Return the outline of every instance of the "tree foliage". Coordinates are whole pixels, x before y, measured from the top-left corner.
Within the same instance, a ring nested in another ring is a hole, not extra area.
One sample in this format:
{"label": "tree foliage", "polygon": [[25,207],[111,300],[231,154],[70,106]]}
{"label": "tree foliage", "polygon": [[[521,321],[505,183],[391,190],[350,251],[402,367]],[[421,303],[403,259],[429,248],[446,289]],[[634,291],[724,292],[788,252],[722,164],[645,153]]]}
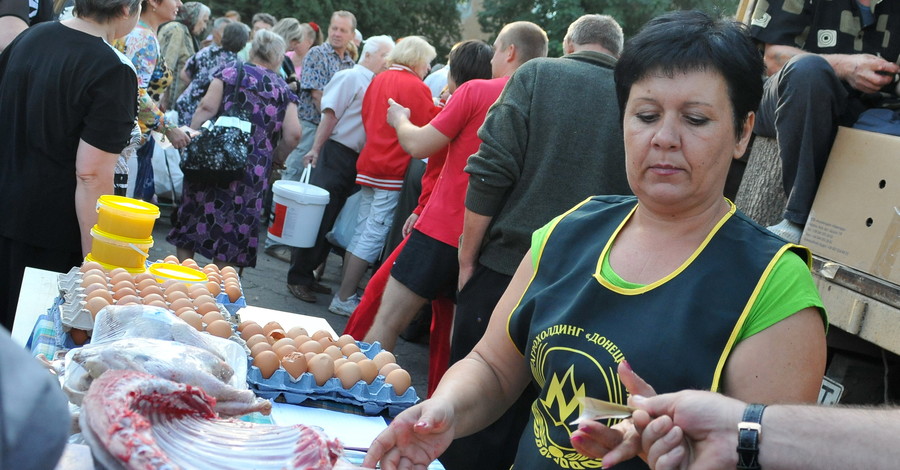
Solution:
{"label": "tree foliage", "polygon": [[698,9],[721,15],[733,15],[737,8],[739,0],[537,0],[530,2],[523,2],[516,0],[484,0],[483,11],[479,12],[479,22],[483,31],[495,37],[503,25],[515,21],[525,20],[533,22],[545,29],[550,40],[550,56],[557,56],[562,54],[562,42],[569,24],[582,15],[590,13],[597,13],[611,15],[620,23],[627,38],[636,33],[644,23],[656,16],[667,11],[688,9]]}
{"label": "tree foliage", "polygon": [[264,11],[273,15],[277,18],[294,17],[302,22],[313,21],[319,25],[326,36],[330,17],[333,11],[342,10],[353,12],[357,19],[359,29],[365,37],[384,34],[397,38],[412,35],[423,35],[438,51],[438,59],[445,57],[450,48],[460,37],[460,27],[459,12],[457,8],[458,0],[252,0],[212,0],[207,2],[216,17],[228,10],[235,10],[241,13],[243,21],[249,24],[253,14]]}

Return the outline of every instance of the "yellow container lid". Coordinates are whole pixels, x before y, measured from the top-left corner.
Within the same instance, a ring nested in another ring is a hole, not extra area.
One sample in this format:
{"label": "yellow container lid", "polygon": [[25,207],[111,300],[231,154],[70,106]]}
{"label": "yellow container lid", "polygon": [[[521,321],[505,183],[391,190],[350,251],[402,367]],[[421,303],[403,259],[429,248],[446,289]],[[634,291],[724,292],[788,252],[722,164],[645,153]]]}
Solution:
{"label": "yellow container lid", "polygon": [[97,207],[98,212],[102,206],[129,215],[155,219],[160,216],[160,209],[155,205],[141,200],[115,195],[103,195],[98,198]]}
{"label": "yellow container lid", "polygon": [[[87,253],[89,254],[85,257],[85,261],[90,262],[95,262],[101,265],[107,271],[118,268],[121,266],[116,266],[96,260],[91,253]],[[139,274],[148,271],[144,268],[137,268],[121,267],[130,273],[135,274]]]}
{"label": "yellow container lid", "polygon": [[102,230],[96,225],[91,228],[91,235],[95,238],[104,239],[105,242],[123,245],[142,245],[151,246],[154,244],[152,237],[144,239],[129,238],[110,233]]}
{"label": "yellow container lid", "polygon": [[148,267],[148,272],[159,279],[169,280],[170,279],[187,283],[196,283],[208,281],[206,274],[201,271],[185,266],[169,263],[153,263]]}

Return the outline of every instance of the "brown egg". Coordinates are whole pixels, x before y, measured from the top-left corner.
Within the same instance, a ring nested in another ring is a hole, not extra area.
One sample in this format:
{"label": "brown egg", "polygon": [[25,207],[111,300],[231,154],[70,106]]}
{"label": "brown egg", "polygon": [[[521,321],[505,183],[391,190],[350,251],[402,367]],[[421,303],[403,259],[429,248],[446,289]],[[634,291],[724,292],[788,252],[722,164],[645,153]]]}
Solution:
{"label": "brown egg", "polygon": [[327,354],[336,360],[343,357],[343,355],[340,348],[335,345],[330,345],[325,348],[323,352]]}
{"label": "brown egg", "polygon": [[305,352],[307,353],[302,353],[306,357],[308,364],[312,359],[312,358],[316,356],[317,354],[318,353],[310,352]]}
{"label": "brown egg", "polygon": [[164,307],[166,306],[163,296],[159,294],[151,293],[152,294],[143,295],[141,296],[143,304],[148,305],[153,301],[157,301],[162,302]]}
{"label": "brown egg", "polygon": [[171,303],[175,300],[180,299],[185,299],[190,300],[189,296],[185,293],[180,291],[175,290],[168,293],[164,295],[167,301]]}
{"label": "brown egg", "polygon": [[367,384],[371,384],[378,375],[378,369],[373,360],[368,359],[364,359],[357,362],[359,366],[361,374],[361,379],[365,381]]}
{"label": "brown egg", "polygon": [[129,275],[130,277],[130,273],[125,269],[120,267],[112,269],[107,273],[111,280],[111,278],[121,273],[125,273]]}
{"label": "brown egg", "polygon": [[167,303],[161,300],[154,300],[148,303],[145,303],[145,305],[150,306],[158,307],[164,309],[168,309]]}
{"label": "brown egg", "polygon": [[340,381],[344,389],[351,389],[355,384],[361,380],[361,371],[359,365],[353,362],[346,362],[336,369],[335,375]]}
{"label": "brown egg", "polygon": [[385,377],[391,372],[395,370],[400,369],[400,366],[396,363],[389,363],[380,368],[379,371],[379,375],[385,376]]}
{"label": "brown egg", "polygon": [[280,339],[287,337],[282,329],[275,329],[270,331],[267,337],[270,344],[273,344]]}
{"label": "brown egg", "polygon": [[237,328],[238,332],[243,332],[244,328],[249,325],[258,325],[258,323],[252,320],[244,320],[239,324]]}
{"label": "brown egg", "polygon": [[308,333],[306,329],[302,327],[298,326],[294,326],[287,331],[287,336],[291,338],[295,338],[300,335],[308,335]]}
{"label": "brown egg", "polygon": [[144,272],[143,273],[139,273],[134,275],[134,281],[137,283],[141,282],[147,279],[153,280],[155,284],[159,284],[155,277],[151,274]]}
{"label": "brown egg", "polygon": [[209,282],[213,282],[220,285],[224,282],[222,276],[217,273],[207,273],[207,278]]}
{"label": "brown egg", "polygon": [[86,300],[84,308],[90,312],[92,320],[96,317],[99,311],[103,308],[111,304],[106,298],[98,296],[93,297],[93,298]]}
{"label": "brown egg", "polygon": [[341,349],[341,353],[345,356],[349,356],[355,352],[360,352],[360,350],[359,346],[355,343],[351,343],[344,345]]}
{"label": "brown egg", "polygon": [[234,334],[230,323],[224,320],[216,320],[211,323],[207,324],[206,331],[215,336],[223,338],[227,338]]}
{"label": "brown egg", "polygon": [[217,309],[214,311],[208,312],[204,314],[202,311],[198,310],[198,313],[202,315],[202,319],[204,323],[208,325],[215,321],[220,320],[225,320],[224,316]]}
{"label": "brown egg", "polygon": [[348,344],[355,344],[355,340],[352,336],[348,334],[345,334],[341,336],[334,342],[340,348]]}
{"label": "brown egg", "polygon": [[271,346],[266,342],[260,342],[253,345],[250,349],[251,357],[255,357],[262,351],[270,351],[274,352]]}
{"label": "brown egg", "polygon": [[130,287],[124,286],[119,288],[114,289],[112,293],[114,299],[119,300],[127,295],[129,295],[137,297],[135,289]]}
{"label": "brown egg", "polygon": [[335,370],[336,370],[342,365],[345,363],[349,362],[346,358],[342,357],[341,358],[335,359]]}
{"label": "brown egg", "polygon": [[365,359],[368,359],[366,355],[364,353],[360,352],[354,352],[347,357],[348,360],[352,362],[358,362]]}
{"label": "brown egg", "polygon": [[206,283],[206,287],[211,296],[215,297],[216,296],[221,292],[221,288],[219,284],[217,282],[211,281]]}
{"label": "brown egg", "polygon": [[195,312],[195,311],[192,306],[185,306],[175,311],[176,316],[180,316],[185,312]]}
{"label": "brown egg", "polygon": [[83,273],[90,270],[94,269],[98,269],[102,271],[103,269],[102,265],[100,263],[92,261],[85,261],[79,269],[79,271]]}
{"label": "brown egg", "polygon": [[168,297],[171,293],[176,291],[183,292],[186,296],[189,292],[187,287],[185,284],[170,280],[163,284],[163,288],[164,292]]}
{"label": "brown egg", "polygon": [[101,269],[89,269],[91,270],[84,271],[82,277],[82,278],[87,276],[94,275],[100,276],[101,278],[106,279],[107,277],[106,273]]}
{"label": "brown egg", "polygon": [[114,293],[123,289],[128,289],[136,294],[137,290],[131,280],[124,280],[112,285],[113,285],[112,290]]}
{"label": "brown egg", "polygon": [[81,282],[81,286],[84,287],[94,284],[98,284],[107,285],[107,279],[105,276],[101,276],[96,274],[91,274],[83,277]]}
{"label": "brown egg", "polygon": [[245,340],[248,348],[251,348],[258,343],[262,342],[268,345],[269,344],[266,337],[261,334],[256,334],[251,336]]}
{"label": "brown egg", "polygon": [[215,273],[219,273],[220,270],[218,266],[212,263],[205,265],[202,270],[203,272],[208,273],[212,272]]}
{"label": "brown egg", "polygon": [[199,284],[193,284],[188,286],[189,294],[189,298],[196,299],[202,296],[213,297],[204,283]]}
{"label": "brown egg", "polygon": [[126,271],[127,272],[120,272],[114,275],[110,275],[110,284],[116,285],[117,284],[124,281],[128,281],[133,287],[134,281],[133,277],[130,273]]}
{"label": "brown egg", "polygon": [[[326,337],[331,338],[331,333],[325,330],[319,330],[315,332],[314,332],[311,338],[318,341],[322,338]],[[332,337],[332,341],[333,343],[333,339]]]}
{"label": "brown egg", "polygon": [[259,324],[253,323],[255,324],[247,325],[241,333],[242,338],[249,338],[255,335],[259,335],[265,337],[263,329]]}
{"label": "brown egg", "polygon": [[203,331],[202,318],[198,313],[191,311],[185,311],[178,317],[199,331]]}
{"label": "brown egg", "polygon": [[311,352],[318,354],[324,352],[324,347],[318,342],[313,340],[309,340],[297,346],[299,351],[304,353]]}
{"label": "brown egg", "polygon": [[170,307],[173,311],[177,311],[184,307],[188,307],[195,308],[191,300],[184,298],[180,298],[170,302]]}
{"label": "brown egg", "polygon": [[121,296],[115,300],[115,305],[141,305],[141,300],[137,295],[131,294],[126,294]]}
{"label": "brown egg", "polygon": [[219,308],[215,302],[207,302],[200,305],[196,308],[201,315],[205,315],[211,313],[215,313],[221,315]]}
{"label": "brown egg", "polygon": [[79,346],[85,344],[88,340],[88,335],[87,331],[80,329],[73,328],[69,331],[69,335],[74,343]]}
{"label": "brown egg", "polygon": [[107,289],[103,288],[101,289],[96,289],[92,291],[86,295],[85,300],[88,301],[94,298],[101,298],[107,300],[108,303],[111,304],[113,303],[114,299],[111,293]]}
{"label": "brown egg", "polygon": [[372,359],[376,364],[379,368],[379,370],[387,364],[396,362],[395,356],[389,351],[383,350],[374,356]]}
{"label": "brown egg", "polygon": [[325,347],[331,346],[335,344],[334,339],[330,336],[321,336],[317,341]]}
{"label": "brown egg", "polygon": [[293,338],[295,342],[295,344],[299,345],[312,340],[309,336],[302,334],[299,335]]}
{"label": "brown egg", "polygon": [[279,322],[273,321],[271,321],[266,323],[263,327],[264,334],[268,335],[270,331],[277,329],[283,329]]}
{"label": "brown egg", "polygon": [[399,396],[404,394],[411,385],[411,378],[408,372],[403,369],[396,369],[388,374],[385,378],[385,383],[392,385],[395,393]]}
{"label": "brown egg", "polygon": [[296,345],[293,340],[293,339],[286,337],[284,337],[272,343],[273,350],[277,351],[279,347],[286,345],[292,345],[296,347]]}
{"label": "brown egg", "polygon": [[183,266],[188,267],[193,269],[200,270],[198,263],[194,260],[190,258],[188,258],[181,262],[182,267]]}
{"label": "brown egg", "polygon": [[284,356],[281,361],[282,366],[289,375],[296,380],[304,373],[306,372],[308,367],[305,355],[298,353],[291,353],[291,354]]}
{"label": "brown egg", "polygon": [[232,266],[225,266],[221,268],[220,267],[219,271],[221,274],[230,273],[237,275],[237,270]]}
{"label": "brown egg", "polygon": [[[215,299],[207,293],[194,297],[192,297],[192,301],[196,307],[204,303],[208,303],[210,302],[215,303]],[[205,293],[206,292],[205,287],[203,287]]]}
{"label": "brown egg", "polygon": [[273,349],[279,357],[284,357],[297,351],[297,347],[292,344],[285,344]]}
{"label": "brown egg", "polygon": [[169,255],[164,258],[163,262],[168,263],[176,264],[180,264],[177,256],[173,255]]}
{"label": "brown egg", "polygon": [[233,303],[237,301],[242,295],[241,289],[236,285],[230,285],[226,284],[224,291],[228,297],[230,302]]}
{"label": "brown egg", "polygon": [[144,296],[152,294],[157,294],[162,298],[166,297],[161,287],[152,280],[146,280],[141,282],[136,286],[140,292],[141,296]]}
{"label": "brown egg", "polygon": [[264,379],[270,378],[278,368],[280,364],[279,360],[275,353],[269,350],[270,351],[260,351],[254,358],[253,365],[259,368],[261,374]]}
{"label": "brown egg", "polygon": [[317,385],[322,386],[334,375],[334,362],[329,355],[323,353],[315,355],[312,359],[308,361],[308,370],[313,376]]}

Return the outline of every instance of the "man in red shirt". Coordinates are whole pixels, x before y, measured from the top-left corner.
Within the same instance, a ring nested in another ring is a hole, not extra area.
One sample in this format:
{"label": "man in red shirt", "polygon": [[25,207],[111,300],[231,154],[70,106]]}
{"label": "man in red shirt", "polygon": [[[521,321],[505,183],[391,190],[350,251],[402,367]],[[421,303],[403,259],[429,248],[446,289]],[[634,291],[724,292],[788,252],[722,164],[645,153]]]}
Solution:
{"label": "man in red shirt", "polygon": [[[502,28],[494,45],[494,55],[491,61],[493,80],[469,80],[457,88],[445,108],[425,126],[417,126],[409,120],[409,110],[391,100],[388,112],[388,123],[396,129],[400,144],[413,158],[423,158],[448,145],[447,157],[430,199],[415,223],[406,245],[394,264],[375,320],[364,341],[379,341],[388,351],[394,348],[397,337],[423,305],[440,294],[454,292],[458,275],[457,246],[462,229],[468,175],[464,170],[468,157],[477,151],[481,141],[477,134],[491,105],[497,100],[509,78],[520,66],[532,58],[547,56],[547,36],[541,28],[531,22],[515,22]],[[449,78],[454,81],[454,67],[450,67]]]}

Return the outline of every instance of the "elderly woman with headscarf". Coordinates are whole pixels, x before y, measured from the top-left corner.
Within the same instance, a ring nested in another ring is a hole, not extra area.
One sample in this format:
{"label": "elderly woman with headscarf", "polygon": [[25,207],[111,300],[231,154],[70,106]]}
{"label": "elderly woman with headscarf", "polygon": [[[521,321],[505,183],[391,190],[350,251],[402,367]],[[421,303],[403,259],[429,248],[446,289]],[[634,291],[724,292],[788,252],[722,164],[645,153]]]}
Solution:
{"label": "elderly woman with headscarf", "polygon": [[[183,69],[187,60],[200,50],[199,40],[204,34],[210,15],[210,8],[200,2],[187,2],[179,9],[175,20],[161,26],[158,34],[161,55],[172,70],[174,75],[172,83],[167,92],[160,101],[161,107],[165,110],[171,107],[187,86],[180,73]],[[180,122],[181,125],[186,125],[190,122]]]}
{"label": "elderly woman with headscarf", "polygon": [[226,64],[237,60],[237,54],[247,42],[249,35],[249,27],[241,23],[232,22],[224,27],[221,44],[213,44],[201,50],[187,61],[182,72],[183,77],[188,79],[187,87],[177,100],[175,106],[178,116],[179,122],[185,125],[190,125],[194,113],[201,99],[206,92],[215,72]]}

